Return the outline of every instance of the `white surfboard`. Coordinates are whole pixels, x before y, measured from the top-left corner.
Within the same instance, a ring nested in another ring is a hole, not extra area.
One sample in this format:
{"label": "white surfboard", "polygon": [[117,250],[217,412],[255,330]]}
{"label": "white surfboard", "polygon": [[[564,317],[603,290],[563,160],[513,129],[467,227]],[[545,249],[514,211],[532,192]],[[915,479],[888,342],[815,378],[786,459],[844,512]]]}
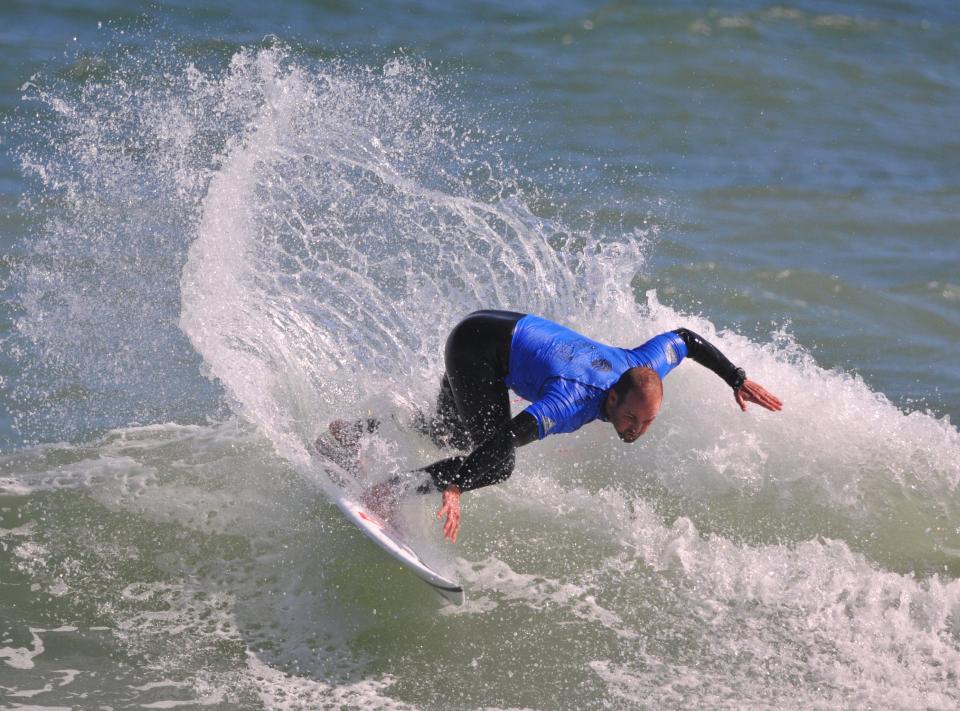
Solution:
{"label": "white surfboard", "polygon": [[404,539],[401,533],[394,527],[369,510],[348,493],[355,477],[342,467],[354,455],[344,456],[343,450],[330,440],[320,437],[315,444],[322,468],[336,488],[330,494],[334,502],[347,518],[359,528],[366,536],[446,599],[459,605],[463,603],[465,598],[463,590],[457,581],[443,575],[430,566]]}
{"label": "white surfboard", "polygon": [[465,598],[463,589],[457,581],[441,574],[424,561],[415,550],[405,542],[399,532],[388,523],[366,510],[364,506],[344,495],[334,497],[334,501],[347,518],[357,526],[366,536],[446,599],[458,605],[462,604]]}

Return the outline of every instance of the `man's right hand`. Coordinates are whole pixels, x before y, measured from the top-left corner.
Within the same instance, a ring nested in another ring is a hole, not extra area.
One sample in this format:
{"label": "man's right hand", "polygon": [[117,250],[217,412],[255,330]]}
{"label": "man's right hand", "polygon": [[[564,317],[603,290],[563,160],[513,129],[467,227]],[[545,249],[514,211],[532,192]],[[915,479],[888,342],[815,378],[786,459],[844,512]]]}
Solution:
{"label": "man's right hand", "polygon": [[461,490],[456,485],[448,485],[444,490],[442,494],[442,502],[441,507],[437,513],[437,519],[443,518],[446,514],[446,519],[443,530],[444,536],[455,544],[459,527],[461,515],[460,508],[460,502]]}
{"label": "man's right hand", "polygon": [[734,391],[735,398],[737,403],[743,411],[746,411],[746,403],[751,402],[772,411],[778,411],[782,409],[783,405],[782,401],[757,383],[749,380],[745,380],[742,386]]}

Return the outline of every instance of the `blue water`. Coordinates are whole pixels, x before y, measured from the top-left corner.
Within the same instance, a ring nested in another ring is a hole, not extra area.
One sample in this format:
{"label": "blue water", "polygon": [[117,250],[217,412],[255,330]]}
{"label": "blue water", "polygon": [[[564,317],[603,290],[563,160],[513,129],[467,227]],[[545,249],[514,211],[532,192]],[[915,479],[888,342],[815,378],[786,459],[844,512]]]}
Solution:
{"label": "blue water", "polygon": [[[950,2],[642,3],[186,3],[4,3],[0,14],[0,490],[0,686],[8,708],[122,706],[512,708],[957,708],[960,671],[960,433],[960,198],[960,7]],[[522,450],[510,482],[469,496],[458,546],[441,545],[428,501],[410,504],[419,543],[465,583],[469,603],[461,611],[443,608],[349,527],[328,502],[309,444],[332,418],[373,409],[399,425],[363,442],[371,473],[423,464],[439,454],[402,425],[434,399],[445,334],[462,314],[483,306],[541,313],[612,344],[631,346],[678,325],[702,332],[787,404],[782,414],[739,413],[720,382],[689,363],[669,379],[663,415],[639,444],[627,449],[599,425]]]}

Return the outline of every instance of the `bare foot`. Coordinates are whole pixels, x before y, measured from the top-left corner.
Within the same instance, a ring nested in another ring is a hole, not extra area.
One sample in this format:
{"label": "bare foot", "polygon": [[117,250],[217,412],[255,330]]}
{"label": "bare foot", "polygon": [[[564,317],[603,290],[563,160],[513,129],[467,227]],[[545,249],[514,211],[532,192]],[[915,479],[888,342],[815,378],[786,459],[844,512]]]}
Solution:
{"label": "bare foot", "polygon": [[351,421],[338,419],[331,422],[328,427],[330,433],[341,446],[353,450],[359,450],[360,441],[363,434],[376,432],[380,423],[376,418],[369,418]]}
{"label": "bare foot", "polygon": [[341,419],[334,420],[328,425],[329,435],[322,435],[316,439],[315,444],[317,451],[347,471],[357,472],[361,438],[364,433],[374,433],[379,426],[379,420],[372,418],[352,421]]}
{"label": "bare foot", "polygon": [[380,518],[384,522],[392,525],[392,520],[398,506],[400,491],[395,480],[391,479],[369,487],[361,496],[361,502],[367,510]]}

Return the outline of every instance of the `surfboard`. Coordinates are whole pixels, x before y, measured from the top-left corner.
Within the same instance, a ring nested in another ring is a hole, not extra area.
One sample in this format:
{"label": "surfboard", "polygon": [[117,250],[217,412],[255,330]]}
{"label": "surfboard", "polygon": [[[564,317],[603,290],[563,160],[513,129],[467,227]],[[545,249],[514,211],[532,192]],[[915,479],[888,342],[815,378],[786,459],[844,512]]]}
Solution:
{"label": "surfboard", "polygon": [[465,597],[462,586],[455,580],[440,573],[423,560],[419,554],[407,543],[395,528],[368,510],[361,504],[346,495],[334,496],[334,502],[347,518],[354,524],[372,541],[396,560],[404,567],[430,586],[441,596],[457,605],[463,604]]}
{"label": "surfboard", "polygon": [[355,478],[358,462],[354,461],[356,454],[322,437],[315,442],[316,452],[321,455],[321,465],[336,488],[331,494],[333,501],[348,520],[358,527],[367,537],[404,567],[433,588],[436,592],[449,601],[459,605],[465,601],[464,590],[457,581],[440,573],[427,563],[407,542],[401,532],[347,493],[352,489],[350,480]]}

